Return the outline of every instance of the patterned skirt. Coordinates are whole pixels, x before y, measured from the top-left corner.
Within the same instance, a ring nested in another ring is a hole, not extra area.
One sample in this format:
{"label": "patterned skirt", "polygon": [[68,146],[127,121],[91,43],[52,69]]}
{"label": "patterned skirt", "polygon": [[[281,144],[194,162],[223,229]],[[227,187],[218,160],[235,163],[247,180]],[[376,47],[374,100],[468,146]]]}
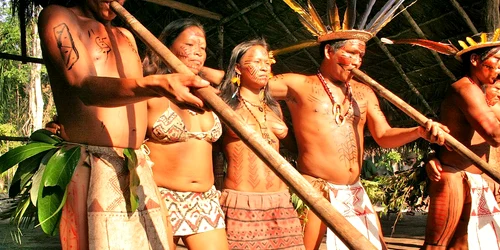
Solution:
{"label": "patterned skirt", "polygon": [[467,229],[468,237],[468,245],[469,249],[500,249],[500,210],[492,192],[488,186],[488,182],[483,179],[481,175],[466,172],[467,180],[470,186],[471,202],[471,208],[470,217]]}
{"label": "patterned skirt", "polygon": [[129,171],[125,163],[122,149],[108,147],[86,146],[80,160],[80,164],[76,169],[68,188],[67,200],[63,209],[60,225],[60,236],[63,249],[168,249],[167,222],[167,213],[153,178],[151,169],[145,155],[139,150],[135,151],[138,163],[136,170],[140,180],[137,192],[139,200],[139,206],[136,212],[130,212],[130,204]]}
{"label": "patterned skirt", "polygon": [[242,192],[226,189],[222,191],[221,201],[221,205],[226,217],[227,236],[230,249],[304,249],[303,241],[302,228],[296,212],[291,203],[290,198],[290,193],[286,190],[281,192],[269,193],[260,193]]}
{"label": "patterned skirt", "polygon": [[169,213],[170,221],[172,225],[174,236],[183,236],[195,234],[217,229],[225,229],[224,216],[220,206],[219,199],[220,195],[213,185],[210,190],[202,193],[198,192],[183,192],[173,191],[165,188],[159,187],[159,191],[166,204]]}
{"label": "patterned skirt", "polygon": [[[378,249],[382,249],[379,232],[380,230],[378,226],[378,217],[364,189],[359,181],[352,185],[337,185],[329,183],[326,183],[329,190],[329,196],[331,203],[336,210],[340,213],[357,229]],[[329,228],[327,231],[327,249],[348,249],[342,241]]]}

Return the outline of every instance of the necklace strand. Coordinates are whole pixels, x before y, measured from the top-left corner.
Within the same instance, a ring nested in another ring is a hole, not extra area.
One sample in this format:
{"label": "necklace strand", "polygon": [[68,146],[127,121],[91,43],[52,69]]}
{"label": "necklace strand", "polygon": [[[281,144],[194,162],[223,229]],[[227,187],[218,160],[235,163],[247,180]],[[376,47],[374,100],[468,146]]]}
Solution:
{"label": "necklace strand", "polygon": [[[342,104],[337,103],[330,88],[328,86],[325,79],[324,78],[320,71],[318,70],[317,76],[330,99],[332,103],[332,112],[334,116],[336,124],[340,126],[344,124],[346,116],[348,115],[352,108],[352,94],[351,87],[349,82],[346,82],[345,84],[347,91],[347,93],[342,103]],[[342,108],[347,100],[349,100],[349,107],[346,113],[344,114],[343,115]]]}
{"label": "necklace strand", "polygon": [[265,108],[266,104],[264,102],[263,105],[264,118],[263,123],[260,122],[255,115],[247,105],[247,102],[251,104],[251,103],[247,101],[243,98],[240,95],[240,100],[244,101],[243,102],[244,107],[248,110],[251,115],[257,122],[259,126],[262,136],[268,143],[269,144],[273,144],[273,141],[269,135],[269,134],[267,131],[267,124],[266,126],[267,120],[267,113]]}
{"label": "necklace strand", "polygon": [[262,100],[261,103],[262,104],[258,105],[253,103],[245,99],[240,96],[240,99],[244,101],[242,102],[244,102],[251,105],[252,106],[258,108],[258,109],[260,112],[264,112],[265,106],[264,108],[265,104]]}

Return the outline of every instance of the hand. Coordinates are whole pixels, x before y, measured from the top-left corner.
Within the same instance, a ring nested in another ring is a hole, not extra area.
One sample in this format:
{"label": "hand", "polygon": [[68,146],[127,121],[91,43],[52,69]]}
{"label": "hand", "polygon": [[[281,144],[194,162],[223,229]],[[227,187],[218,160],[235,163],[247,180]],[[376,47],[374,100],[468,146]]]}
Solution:
{"label": "hand", "polygon": [[61,127],[58,121],[58,118],[56,114],[53,118],[54,119],[46,124],[44,129],[49,131],[54,134],[59,135],[60,135],[61,129]]}
{"label": "hand", "polygon": [[442,168],[440,162],[437,158],[432,158],[426,163],[425,168],[427,174],[430,180],[436,182],[440,180],[441,176]]}
{"label": "hand", "polygon": [[418,130],[419,136],[427,140],[432,143],[436,143],[440,145],[444,145],[445,140],[443,131],[447,133],[451,132],[450,131],[447,126],[441,124],[437,122],[435,122],[430,119],[425,123],[425,127],[418,127]]}
{"label": "hand", "polygon": [[175,99],[176,103],[184,103],[193,105],[200,108],[203,107],[203,101],[199,98],[194,95],[190,92],[190,88],[201,88],[206,87],[210,85],[208,81],[202,79],[198,76],[185,74],[175,73],[170,74],[160,75],[152,75],[145,77],[142,81],[138,81],[138,86],[145,87],[151,89],[159,94],[159,95]]}

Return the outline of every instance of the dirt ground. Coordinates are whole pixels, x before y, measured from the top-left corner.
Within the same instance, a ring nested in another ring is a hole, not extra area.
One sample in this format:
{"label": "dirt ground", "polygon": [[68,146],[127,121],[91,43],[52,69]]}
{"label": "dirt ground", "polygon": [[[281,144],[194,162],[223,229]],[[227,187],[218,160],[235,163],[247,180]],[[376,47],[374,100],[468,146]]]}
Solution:
{"label": "dirt ground", "polygon": [[[426,215],[424,214],[418,213],[413,216],[406,215],[396,224],[393,234],[392,229],[396,217],[395,213],[381,218],[382,227],[386,242],[388,243],[389,249],[419,249],[423,243],[426,220]],[[58,237],[51,237],[44,235],[40,228],[23,230],[22,244],[20,245],[13,242],[10,233],[11,228],[8,220],[0,220],[0,249],[21,249],[25,250],[29,249],[44,250],[60,249],[60,245]],[[326,246],[323,244],[319,250],[326,250]],[[176,249],[186,249],[181,245]]]}

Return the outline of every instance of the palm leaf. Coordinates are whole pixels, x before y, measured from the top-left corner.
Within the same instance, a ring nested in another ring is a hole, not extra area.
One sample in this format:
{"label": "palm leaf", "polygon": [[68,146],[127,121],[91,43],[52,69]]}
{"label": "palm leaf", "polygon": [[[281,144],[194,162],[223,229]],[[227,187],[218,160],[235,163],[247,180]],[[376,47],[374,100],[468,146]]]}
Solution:
{"label": "palm leaf", "polygon": [[42,178],[42,182],[44,187],[54,186],[58,186],[63,189],[65,189],[69,183],[80,159],[81,151],[81,146],[76,146],[69,149],[63,147],[52,156],[48,162],[44,173]]}
{"label": "palm leaf", "polygon": [[44,129],[41,129],[37,130],[30,135],[30,140],[34,141],[43,142],[51,144],[55,144],[59,143],[63,141],[62,138],[54,134],[48,130]]}
{"label": "palm leaf", "polygon": [[139,198],[137,193],[137,189],[140,184],[140,180],[138,175],[137,172],[138,161],[137,160],[137,156],[134,150],[126,148],[123,152],[129,172],[129,177],[130,199],[131,211],[134,212],[138,208],[139,204]]}
{"label": "palm leaf", "polygon": [[40,187],[41,188],[43,189],[42,182],[42,178],[46,168],[46,166],[51,157],[53,156],[58,149],[52,149],[51,151],[47,152],[41,161],[40,166],[37,172],[33,175],[32,180],[32,185],[30,191],[30,198],[32,202],[32,204],[36,206],[39,192]]}
{"label": "palm leaf", "polygon": [[9,197],[13,198],[22,190],[29,181],[38,168],[40,164],[40,162],[44,155],[44,153],[40,153],[19,163],[16,171],[12,180],[12,182],[9,188]]}
{"label": "palm leaf", "polygon": [[2,173],[9,169],[15,165],[31,157],[40,153],[51,149],[56,148],[56,146],[49,144],[41,142],[33,142],[26,145],[21,146],[8,151],[0,157],[0,173]]}
{"label": "palm leaf", "polygon": [[60,212],[66,201],[67,197],[67,189],[63,190],[60,187],[56,186],[54,187],[46,187],[39,190],[38,201],[38,219],[41,223],[39,224],[44,232],[49,235],[54,236],[56,235],[59,223],[61,216]]}

